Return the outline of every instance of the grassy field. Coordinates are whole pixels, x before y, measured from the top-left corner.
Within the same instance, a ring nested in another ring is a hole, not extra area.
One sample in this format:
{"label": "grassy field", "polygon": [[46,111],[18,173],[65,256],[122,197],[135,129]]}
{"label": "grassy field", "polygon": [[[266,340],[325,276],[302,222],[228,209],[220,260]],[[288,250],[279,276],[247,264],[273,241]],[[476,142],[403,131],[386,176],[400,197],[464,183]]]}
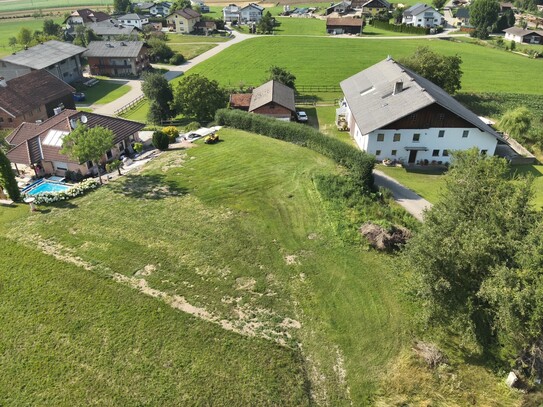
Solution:
{"label": "grassy field", "polygon": [[[463,60],[462,92],[504,92],[534,94],[541,93],[541,89],[532,85],[543,81],[543,59],[535,60],[501,51],[463,43],[455,43],[444,40],[378,40],[296,37],[296,47],[292,47],[293,38],[277,36],[251,39],[235,45],[193,68],[190,73],[199,73],[216,80],[224,85],[233,86],[241,82],[259,86],[267,69],[273,64],[287,68],[296,75],[298,84],[307,85],[316,84],[337,86],[340,81],[385,58],[389,55],[398,58],[409,55],[419,46],[426,45],[438,52],[449,55],[460,54]],[[516,72],[513,80],[504,72]]]}
{"label": "grassy field", "polygon": [[185,58],[185,59],[189,60],[215,47],[217,44],[203,43],[194,44],[180,43],[167,43],[174,52],[182,54]]}
{"label": "grassy field", "polygon": [[147,114],[149,110],[149,104],[147,100],[140,103],[134,108],[122,114],[121,117],[130,120],[146,123],[147,119]]}
{"label": "grassy field", "polygon": [[166,33],[168,45],[175,44],[184,44],[188,43],[192,44],[197,43],[215,43],[226,42],[230,40],[230,38],[223,37],[219,36],[212,36],[190,35],[186,35],[170,33]]}
{"label": "grassy field", "polygon": [[100,104],[107,104],[117,99],[131,90],[129,86],[117,81],[112,81],[105,79],[101,79],[99,83],[91,87],[87,87],[83,85],[78,86],[77,90],[85,93],[86,98],[84,102],[80,103],[77,103],[77,107],[82,107],[89,106],[93,104],[99,105]]}
{"label": "grassy field", "polygon": [[[60,0],[19,0],[15,1],[0,1],[0,13],[5,12],[28,10],[45,10],[49,8],[67,7],[67,2]],[[100,6],[104,7],[109,5],[113,7],[113,1],[107,0],[70,0],[69,5],[75,8],[79,6]]]}
{"label": "grassy field", "polygon": [[[14,49],[10,47],[8,42],[10,37],[16,37],[21,28],[27,28],[33,31],[41,31],[43,27],[43,22],[45,18],[24,18],[26,19],[1,20],[0,25],[0,57],[8,55],[16,51],[18,51],[23,48],[18,46]],[[54,21],[59,24],[62,23],[62,19],[55,18]],[[0,9],[2,4],[0,1]]]}

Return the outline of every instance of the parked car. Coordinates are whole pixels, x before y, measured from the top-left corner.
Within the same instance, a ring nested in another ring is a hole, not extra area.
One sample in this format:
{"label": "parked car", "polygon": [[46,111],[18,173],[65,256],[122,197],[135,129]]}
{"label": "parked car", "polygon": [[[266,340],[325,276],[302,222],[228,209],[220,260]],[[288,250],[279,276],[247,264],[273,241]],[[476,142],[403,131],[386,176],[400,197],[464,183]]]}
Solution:
{"label": "parked car", "polygon": [[296,120],[301,123],[307,123],[308,119],[306,112],[302,111],[297,111],[296,114]]}

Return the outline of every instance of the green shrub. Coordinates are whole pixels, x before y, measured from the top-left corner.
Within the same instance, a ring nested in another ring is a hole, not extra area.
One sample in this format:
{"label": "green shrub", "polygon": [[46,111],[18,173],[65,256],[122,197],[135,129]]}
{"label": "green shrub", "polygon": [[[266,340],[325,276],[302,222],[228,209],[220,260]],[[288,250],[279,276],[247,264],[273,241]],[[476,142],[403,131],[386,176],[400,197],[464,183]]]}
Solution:
{"label": "green shrub", "polygon": [[168,135],[170,143],[174,143],[176,138],[179,136],[179,132],[177,128],[174,126],[169,126],[162,128],[162,132],[166,133]]}
{"label": "green shrub", "polygon": [[182,64],[186,60],[184,56],[182,54],[176,53],[169,59],[169,63],[172,65],[178,65]]}
{"label": "green shrub", "polygon": [[193,121],[186,126],[184,127],[184,131],[187,132],[194,131],[199,129],[202,127],[200,123],[196,121]]}
{"label": "green shrub", "polygon": [[375,27],[389,31],[406,33],[423,35],[427,35],[431,32],[429,28],[421,27],[417,27],[409,25],[401,24],[391,24],[387,22],[373,19],[371,24]]}
{"label": "green shrub", "polygon": [[339,164],[347,168],[359,186],[369,190],[373,187],[373,179],[374,157],[360,150],[341,141],[323,134],[311,127],[300,124],[280,121],[261,115],[252,114],[239,110],[219,109],[216,114],[215,120],[218,125],[224,125],[256,133],[306,147],[330,158]]}
{"label": "green shrub", "polygon": [[153,134],[152,139],[152,143],[154,147],[162,151],[164,151],[168,149],[169,143],[169,138],[167,134],[161,131],[155,131]]}
{"label": "green shrub", "polygon": [[133,148],[136,153],[141,154],[141,153],[143,150],[143,144],[139,142],[135,142],[137,143],[134,143]]}

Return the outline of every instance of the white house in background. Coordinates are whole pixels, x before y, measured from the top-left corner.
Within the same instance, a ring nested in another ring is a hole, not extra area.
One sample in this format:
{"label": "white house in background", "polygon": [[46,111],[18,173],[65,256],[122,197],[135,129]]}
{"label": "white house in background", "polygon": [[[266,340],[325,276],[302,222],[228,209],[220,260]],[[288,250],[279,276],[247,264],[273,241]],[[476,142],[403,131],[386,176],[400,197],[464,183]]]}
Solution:
{"label": "white house in background", "polygon": [[223,8],[223,20],[226,22],[236,22],[240,23],[259,22],[263,15],[264,8],[254,3],[250,3],[244,7],[240,7],[234,4],[231,4]]}
{"label": "white house in background", "polygon": [[159,2],[150,7],[149,11],[153,16],[160,15],[164,17],[170,14],[171,12],[172,3],[168,2]]}
{"label": "white house in background", "polygon": [[135,13],[131,13],[123,15],[117,18],[120,23],[127,26],[132,26],[142,30],[144,25],[149,23],[149,21],[148,17],[142,16]]}
{"label": "white house in background", "polygon": [[408,164],[439,162],[449,162],[449,152],[455,150],[464,150],[476,147],[483,154],[494,155],[498,141],[505,143],[501,136],[477,116],[436,85],[399,64],[390,57],[339,83],[345,95],[340,113],[344,116],[351,135],[361,149],[376,156],[378,160],[390,159],[402,161]]}
{"label": "white house in background", "polygon": [[543,30],[524,29],[520,27],[511,27],[504,30],[505,34],[505,39],[514,41],[518,43],[537,44],[543,44]]}
{"label": "white house in background", "polygon": [[445,17],[432,7],[426,4],[418,3],[406,9],[403,13],[402,20],[402,24],[417,26],[421,27],[432,28],[443,24],[444,18]]}

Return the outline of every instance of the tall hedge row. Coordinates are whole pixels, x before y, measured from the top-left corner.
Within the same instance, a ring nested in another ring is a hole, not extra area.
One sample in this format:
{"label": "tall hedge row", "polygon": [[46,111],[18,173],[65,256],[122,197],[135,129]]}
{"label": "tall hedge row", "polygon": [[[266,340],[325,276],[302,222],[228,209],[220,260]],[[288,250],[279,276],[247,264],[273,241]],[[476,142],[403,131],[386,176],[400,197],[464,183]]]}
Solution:
{"label": "tall hedge row", "polygon": [[374,167],[374,157],[341,141],[323,134],[311,127],[295,123],[286,122],[260,115],[252,114],[239,110],[220,109],[216,113],[215,120],[218,125],[224,125],[281,140],[308,148],[332,159],[339,164],[347,168],[362,187],[369,189],[373,187],[373,178],[372,171]]}
{"label": "tall hedge row", "polygon": [[373,19],[371,24],[376,28],[384,29],[388,31],[399,32],[414,34],[426,35],[430,34],[430,28],[411,26],[413,25],[399,24],[391,24],[387,22]]}

